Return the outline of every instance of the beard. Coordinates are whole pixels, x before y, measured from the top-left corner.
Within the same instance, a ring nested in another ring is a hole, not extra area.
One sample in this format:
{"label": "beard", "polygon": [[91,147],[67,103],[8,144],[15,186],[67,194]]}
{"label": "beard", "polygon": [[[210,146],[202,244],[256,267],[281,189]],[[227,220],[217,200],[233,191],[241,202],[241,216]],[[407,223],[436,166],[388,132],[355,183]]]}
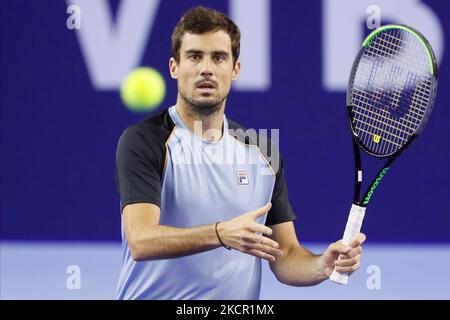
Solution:
{"label": "beard", "polygon": [[190,98],[192,97],[187,97],[187,95],[180,91],[180,95],[182,99],[183,99],[193,112],[194,112],[202,116],[209,116],[216,113],[220,110],[222,105],[226,98],[226,96],[224,97],[220,97],[216,99],[208,101],[201,101],[200,99]]}

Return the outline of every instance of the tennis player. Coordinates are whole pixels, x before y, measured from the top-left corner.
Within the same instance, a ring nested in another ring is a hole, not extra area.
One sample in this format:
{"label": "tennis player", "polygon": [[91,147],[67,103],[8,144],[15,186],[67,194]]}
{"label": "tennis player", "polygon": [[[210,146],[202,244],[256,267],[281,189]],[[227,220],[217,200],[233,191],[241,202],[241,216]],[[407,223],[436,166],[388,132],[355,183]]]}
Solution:
{"label": "tennis player", "polygon": [[349,246],[345,246],[339,241],[331,244],[323,254],[315,255],[298,243],[293,223],[296,217],[289,201],[282,158],[266,136],[248,136],[246,129],[226,117],[224,111],[231,84],[240,75],[240,31],[231,19],[218,11],[202,7],[196,7],[187,12],[176,25],[172,37],[172,56],[169,62],[170,74],[179,84],[176,104],[156,116],[144,120],[126,129],[118,142],[116,161],[116,175],[122,214],[123,259],[118,288],[118,299],[259,299],[261,283],[261,259],[269,261],[271,269],[280,282],[295,286],[307,286],[317,284],[328,278],[335,267],[342,272],[352,272],[359,268],[361,247],[366,237],[361,233]]}

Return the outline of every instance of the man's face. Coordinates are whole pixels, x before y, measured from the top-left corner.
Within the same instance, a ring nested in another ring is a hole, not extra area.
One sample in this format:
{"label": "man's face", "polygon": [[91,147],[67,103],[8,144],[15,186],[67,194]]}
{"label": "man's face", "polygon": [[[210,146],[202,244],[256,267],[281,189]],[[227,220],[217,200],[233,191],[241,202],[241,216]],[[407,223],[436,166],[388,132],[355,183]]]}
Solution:
{"label": "man's face", "polygon": [[171,57],[169,64],[172,78],[177,79],[178,83],[178,92],[182,99],[191,107],[201,114],[206,115],[212,114],[220,109],[228,94],[231,86],[231,81],[237,79],[240,69],[240,62],[238,61],[234,67],[231,46],[231,41],[230,36],[225,32],[220,30],[218,31],[201,34],[195,34],[185,33],[182,38],[179,63],[178,63]]}

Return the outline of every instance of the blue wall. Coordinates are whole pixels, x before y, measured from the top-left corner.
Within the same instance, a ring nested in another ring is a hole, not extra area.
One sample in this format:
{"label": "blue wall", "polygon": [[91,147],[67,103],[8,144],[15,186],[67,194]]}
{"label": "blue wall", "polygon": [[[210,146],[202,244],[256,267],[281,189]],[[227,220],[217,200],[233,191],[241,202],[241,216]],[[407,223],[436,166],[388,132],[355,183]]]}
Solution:
{"label": "blue wall", "polygon": [[[1,0],[0,20],[0,240],[116,240],[120,238],[120,218],[118,198],[114,183],[114,159],[117,140],[124,128],[149,115],[132,113],[123,106],[117,90],[102,90],[95,87],[75,30],[66,29],[66,1],[49,0],[36,2],[21,0]],[[353,193],[353,164],[350,135],[345,112],[345,91],[330,91],[324,84],[324,11],[331,1],[272,1],[270,17],[270,86],[265,90],[232,90],[227,106],[227,116],[251,128],[280,129],[280,148],[284,157],[291,202],[299,217],[296,223],[299,238],[308,241],[332,241],[341,237]],[[364,228],[370,242],[450,242],[450,127],[449,52],[445,46],[450,43],[450,2],[442,0],[420,2],[434,13],[441,29],[440,85],[434,112],[424,133],[393,168],[377,192],[367,212]],[[167,63],[170,53],[170,36],[174,25],[182,13],[198,2],[228,12],[229,1],[163,1],[159,4],[155,22],[138,65],[148,65],[161,71],[168,85],[168,92],[160,110],[175,103],[176,83],[169,77]],[[362,36],[368,32],[363,18],[360,24]],[[110,9],[116,12],[119,1],[110,1]],[[344,8],[340,14],[343,20],[349,19]],[[250,62],[242,61],[243,74]],[[392,17],[381,22],[397,22]],[[408,16],[401,22],[408,24]]]}

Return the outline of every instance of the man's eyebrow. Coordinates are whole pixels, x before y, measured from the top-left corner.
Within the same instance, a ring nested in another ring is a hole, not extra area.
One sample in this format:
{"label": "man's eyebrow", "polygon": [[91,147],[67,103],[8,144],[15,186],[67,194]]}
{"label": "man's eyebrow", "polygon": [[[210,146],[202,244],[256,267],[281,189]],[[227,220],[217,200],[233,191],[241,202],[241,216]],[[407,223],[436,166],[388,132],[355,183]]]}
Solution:
{"label": "man's eyebrow", "polygon": [[221,50],[217,51],[213,51],[213,54],[218,55],[220,55],[228,57],[229,55],[230,54],[226,51],[222,51]]}
{"label": "man's eyebrow", "polygon": [[203,52],[204,51],[193,49],[188,49],[190,50],[186,50],[185,53],[186,54],[202,54]]}
{"label": "man's eyebrow", "polygon": [[[204,54],[204,52],[200,50],[194,49],[188,49],[190,50],[186,50],[185,53],[186,55],[193,54]],[[229,56],[230,55],[227,51],[219,50],[217,51],[213,51],[212,54],[217,55]]]}

